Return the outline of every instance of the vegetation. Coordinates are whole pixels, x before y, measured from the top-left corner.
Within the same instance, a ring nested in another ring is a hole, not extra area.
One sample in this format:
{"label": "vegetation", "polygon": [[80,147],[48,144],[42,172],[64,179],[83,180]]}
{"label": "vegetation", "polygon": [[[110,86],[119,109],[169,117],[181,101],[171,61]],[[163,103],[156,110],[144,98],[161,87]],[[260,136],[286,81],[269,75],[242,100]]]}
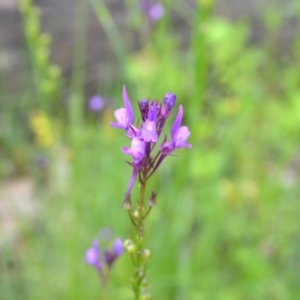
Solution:
{"label": "vegetation", "polygon": [[[300,225],[299,179],[300,171],[299,145],[300,115],[300,40],[296,38],[288,50],[283,50],[279,41],[280,31],[288,16],[296,18],[300,12],[296,5],[291,16],[280,15],[275,6],[260,18],[266,32],[264,41],[260,44],[250,43],[251,30],[250,21],[245,18],[233,21],[217,18],[213,13],[213,1],[198,0],[194,9],[180,2],[164,1],[164,15],[154,22],[145,11],[136,9],[137,1],[126,1],[126,37],[137,35],[142,39],[142,46],[137,50],[129,50],[108,8],[100,0],[89,3],[106,33],[118,63],[118,77],[110,87],[98,84],[116,100],[113,106],[109,102],[99,111],[87,110],[88,102],[84,93],[85,71],[81,64],[86,54],[79,44],[66,106],[61,90],[67,85],[58,67],[53,65],[50,58],[50,38],[41,32],[38,10],[30,0],[22,0],[20,5],[28,51],[27,63],[31,66],[34,87],[24,87],[24,91],[14,99],[0,99],[1,128],[0,133],[0,173],[2,182],[14,176],[25,175],[36,180],[34,199],[37,204],[37,214],[29,220],[24,218],[18,238],[0,245],[0,298],[5,300],[18,299],[100,299],[101,285],[96,273],[83,259],[94,238],[99,238],[110,248],[113,242],[103,239],[103,228],[111,228],[114,237],[128,238],[133,231],[125,209],[120,209],[132,170],[123,161],[127,159],[121,151],[127,140],[110,127],[114,110],[122,106],[122,85],[126,84],[132,103],[148,97],[162,100],[167,91],[177,94],[176,112],[180,103],[185,107],[184,121],[191,131],[190,141],[194,148],[181,150],[179,156],[168,158],[147,184],[148,194],[153,187],[159,196],[145,224],[145,244],[151,249],[152,257],[148,267],[150,289],[154,300],[209,299],[221,300],[294,299],[299,298]],[[132,267],[128,255],[122,255],[114,265],[108,285],[108,299],[133,299],[131,284]],[[188,44],[181,45],[182,37],[174,28],[173,17],[188,12],[183,18],[190,23],[190,38]]]}

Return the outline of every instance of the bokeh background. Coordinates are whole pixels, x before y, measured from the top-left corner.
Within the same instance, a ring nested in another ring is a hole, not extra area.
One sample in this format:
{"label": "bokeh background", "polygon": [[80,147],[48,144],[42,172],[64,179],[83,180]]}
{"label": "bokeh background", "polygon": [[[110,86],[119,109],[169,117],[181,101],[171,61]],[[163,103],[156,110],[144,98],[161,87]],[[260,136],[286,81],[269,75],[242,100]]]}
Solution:
{"label": "bokeh background", "polygon": [[[25,299],[100,299],[101,287],[96,272],[84,262],[84,254],[94,238],[99,238],[105,247],[111,245],[106,233],[126,238],[134,231],[125,210],[119,210],[131,172],[120,149],[129,142],[119,130],[110,128],[114,109],[122,106],[121,87],[125,83],[131,99],[137,109],[137,101],[146,97],[162,100],[166,92],[174,92],[185,110],[184,121],[190,128],[193,148],[178,151],[178,156],[167,159],[149,183],[149,189],[157,189],[158,195],[157,204],[147,219],[146,230],[146,243],[153,252],[149,266],[149,278],[153,299],[199,300],[204,299],[229,300],[300,299],[300,190],[299,185],[300,163],[300,6],[297,0],[276,1],[208,0],[181,1],[177,0],[153,1],[151,5],[160,4],[163,11],[154,13],[143,7],[143,1],[131,0],[0,0],[0,300]],[[116,264],[109,285],[109,299],[133,299],[130,281],[132,269],[128,256],[124,254]]]}

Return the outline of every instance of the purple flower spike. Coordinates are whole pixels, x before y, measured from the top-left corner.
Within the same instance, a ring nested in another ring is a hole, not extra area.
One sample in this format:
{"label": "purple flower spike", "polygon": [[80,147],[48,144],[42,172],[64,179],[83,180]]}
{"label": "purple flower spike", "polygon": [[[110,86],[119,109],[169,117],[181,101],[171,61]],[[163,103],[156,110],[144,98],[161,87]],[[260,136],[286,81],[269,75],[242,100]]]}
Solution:
{"label": "purple flower spike", "polygon": [[123,153],[127,154],[132,156],[135,164],[137,164],[141,162],[145,155],[145,142],[136,137],[134,137],[131,142],[131,148],[125,147],[123,147]]}
{"label": "purple flower spike", "polygon": [[100,261],[100,250],[98,242],[95,239],[93,242],[93,246],[86,251],[85,257],[85,261],[89,264],[93,265],[96,269],[100,270],[102,267],[102,265]]}
{"label": "purple flower spike", "polygon": [[130,128],[134,121],[134,112],[129,98],[126,89],[125,84],[123,87],[123,100],[125,108],[121,108],[116,110],[114,113],[115,117],[116,117],[117,123],[113,122],[111,123],[111,127],[124,129],[128,132]]}
{"label": "purple flower spike", "polygon": [[100,96],[98,95],[96,95],[92,97],[89,101],[89,107],[91,111],[98,112],[102,110],[105,104],[105,103],[104,99]]}

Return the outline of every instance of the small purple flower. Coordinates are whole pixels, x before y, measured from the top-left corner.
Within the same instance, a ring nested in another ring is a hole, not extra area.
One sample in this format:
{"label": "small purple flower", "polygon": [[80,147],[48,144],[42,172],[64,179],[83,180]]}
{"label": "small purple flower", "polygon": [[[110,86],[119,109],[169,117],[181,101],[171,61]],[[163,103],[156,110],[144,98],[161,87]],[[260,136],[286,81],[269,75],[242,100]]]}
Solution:
{"label": "small purple flower", "polygon": [[49,158],[47,156],[43,155],[39,155],[36,159],[36,163],[39,168],[44,169],[49,165]]}
{"label": "small purple flower", "polygon": [[111,266],[118,257],[123,254],[124,250],[123,243],[121,239],[119,238],[117,238],[114,242],[112,251],[105,251],[104,255],[104,259],[108,266]]}
{"label": "small purple flower", "polygon": [[189,138],[190,134],[188,127],[184,126],[181,126],[182,119],[183,115],[183,108],[181,104],[179,107],[178,113],[175,119],[171,129],[171,133],[172,141],[167,143],[163,143],[161,147],[163,153],[168,154],[172,153],[175,149],[184,148],[182,147],[192,148],[191,144],[187,143],[187,139]]}
{"label": "small purple flower", "polygon": [[123,100],[125,108],[121,108],[116,110],[114,113],[115,116],[117,121],[116,123],[114,122],[111,123],[111,127],[120,128],[126,130],[129,135],[131,135],[130,128],[134,121],[134,112],[132,106],[132,105],[128,96],[125,85],[123,87]]}
{"label": "small purple flower", "polygon": [[103,275],[103,269],[106,265],[109,268],[111,268],[113,264],[118,257],[123,254],[124,250],[123,243],[121,239],[117,238],[114,242],[112,249],[113,250],[105,250],[103,256],[101,257],[100,249],[99,244],[97,240],[93,240],[92,247],[87,250],[85,254],[85,259],[86,263],[87,263],[95,267],[95,268],[99,273]]}
{"label": "small purple flower", "polygon": [[97,112],[101,111],[104,107],[105,103],[104,99],[100,96],[98,95],[96,95],[92,97],[89,101],[89,109],[92,111]]}
{"label": "small purple flower", "polygon": [[150,21],[155,22],[156,22],[163,17],[164,13],[164,9],[162,5],[158,3],[154,3],[150,0],[141,0],[140,3],[142,12],[148,17]]}
{"label": "small purple flower", "polygon": [[164,9],[162,5],[158,3],[157,4],[153,4],[150,8],[148,12],[148,15],[151,20],[156,21],[157,21],[163,17],[164,13]]}
{"label": "small purple flower", "polygon": [[158,133],[157,135],[156,125],[158,108],[157,103],[153,101],[153,102],[150,103],[149,108],[148,117],[143,126],[142,132],[141,133],[141,137],[145,142],[149,142],[156,143],[158,139]]}
{"label": "small purple flower", "polygon": [[172,110],[175,105],[176,99],[177,98],[175,94],[169,92],[165,95],[161,112],[162,117],[166,119],[171,113]]}
{"label": "small purple flower", "polygon": [[113,251],[115,255],[120,256],[122,253],[123,255],[124,249],[124,248],[122,240],[119,238],[117,238],[114,243],[113,246]]}
{"label": "small purple flower", "polygon": [[133,156],[134,164],[139,164],[143,159],[145,155],[145,142],[136,137],[134,137],[131,142],[131,148],[126,147],[123,147],[123,153]]}
{"label": "small purple flower", "polygon": [[100,260],[100,250],[98,241],[94,240],[92,244],[92,247],[87,250],[85,254],[85,261],[89,264],[93,265],[97,270],[101,270],[102,266],[102,264]]}

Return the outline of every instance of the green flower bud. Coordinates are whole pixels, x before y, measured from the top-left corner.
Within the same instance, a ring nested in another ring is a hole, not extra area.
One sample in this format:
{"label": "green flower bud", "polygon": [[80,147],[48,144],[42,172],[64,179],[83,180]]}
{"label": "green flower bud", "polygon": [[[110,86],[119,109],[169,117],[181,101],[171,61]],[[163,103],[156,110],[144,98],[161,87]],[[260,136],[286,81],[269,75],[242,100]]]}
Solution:
{"label": "green flower bud", "polygon": [[149,249],[145,249],[141,251],[141,256],[143,260],[149,260],[151,256],[151,251]]}
{"label": "green flower bud", "polygon": [[152,298],[150,294],[146,293],[145,293],[141,295],[141,300],[151,300]]}
{"label": "green flower bud", "polygon": [[132,214],[132,216],[136,219],[140,219],[140,212],[138,210],[134,210]]}
{"label": "green flower bud", "polygon": [[130,239],[126,239],[123,243],[124,248],[125,248],[128,253],[132,254],[136,252],[136,246]]}

